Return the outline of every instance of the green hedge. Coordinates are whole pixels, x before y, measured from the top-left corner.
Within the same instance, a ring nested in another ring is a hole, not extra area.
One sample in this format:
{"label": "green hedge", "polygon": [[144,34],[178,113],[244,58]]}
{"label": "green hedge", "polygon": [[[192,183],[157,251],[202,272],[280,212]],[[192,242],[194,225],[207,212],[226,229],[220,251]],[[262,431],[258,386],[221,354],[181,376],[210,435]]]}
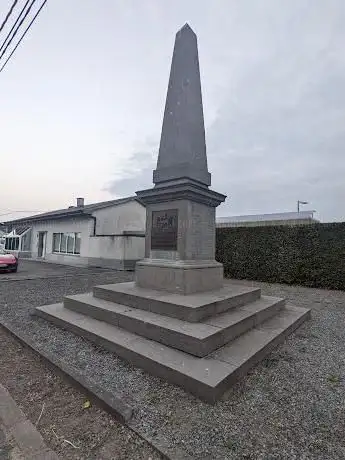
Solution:
{"label": "green hedge", "polygon": [[324,288],[345,290],[345,223],[335,223],[331,224],[317,224],[291,227],[285,226],[217,228],[216,249],[216,259],[224,265],[224,273],[226,277],[237,279],[247,279],[278,283],[282,283]]}

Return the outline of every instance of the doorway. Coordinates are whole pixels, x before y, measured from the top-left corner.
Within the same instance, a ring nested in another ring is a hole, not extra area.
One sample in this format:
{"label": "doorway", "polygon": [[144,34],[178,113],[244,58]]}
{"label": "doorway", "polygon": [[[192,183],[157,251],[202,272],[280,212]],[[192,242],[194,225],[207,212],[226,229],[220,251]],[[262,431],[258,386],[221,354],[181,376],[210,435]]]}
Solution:
{"label": "doorway", "polygon": [[38,232],[38,256],[39,258],[43,258],[45,257],[46,249],[46,238],[47,232]]}

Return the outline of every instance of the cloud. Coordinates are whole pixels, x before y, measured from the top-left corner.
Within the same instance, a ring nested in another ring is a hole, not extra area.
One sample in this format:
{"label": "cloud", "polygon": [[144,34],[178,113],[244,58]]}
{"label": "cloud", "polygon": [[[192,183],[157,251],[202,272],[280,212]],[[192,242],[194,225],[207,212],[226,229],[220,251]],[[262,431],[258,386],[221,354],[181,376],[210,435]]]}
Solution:
{"label": "cloud", "polygon": [[[307,30],[290,38],[289,49],[283,54],[276,53],[271,59],[258,62],[237,85],[235,102],[232,95],[228,94],[208,132],[209,162],[217,188],[233,195],[227,206],[223,206],[222,212],[233,209],[232,213],[269,212],[293,209],[298,198],[310,200],[325,221],[344,217],[339,212],[339,206],[345,195],[344,175],[345,171],[345,137],[343,127],[345,116],[345,60],[342,53],[336,52],[339,41],[344,42],[344,35],[341,29],[334,29],[331,42],[326,36],[324,42],[313,48],[310,43],[304,44],[302,39]],[[228,172],[224,174],[224,163],[229,165]]]}
{"label": "cloud", "polygon": [[[237,17],[242,20],[243,27],[234,32],[240,37],[247,37],[246,41],[237,43],[222,53],[222,64],[218,67],[211,83],[212,61],[204,62],[208,69],[206,82],[213,88],[210,93],[218,95],[217,106],[211,107],[214,112],[209,124],[206,128],[209,168],[212,174],[212,187],[216,190],[229,195],[227,202],[218,209],[221,214],[245,214],[259,212],[273,212],[294,210],[298,199],[310,201],[312,207],[316,209],[323,220],[344,219],[340,209],[345,196],[345,135],[344,131],[345,109],[345,56],[343,52],[345,45],[345,10],[343,0],[333,0],[326,4],[321,0],[310,2],[263,2],[271,8],[254,8],[254,13],[249,13],[251,2],[243,2],[243,7],[238,6]],[[115,179],[108,188],[112,193],[125,195],[151,186],[155,159],[151,149],[143,149],[132,154],[129,159],[125,176]],[[221,98],[215,89],[217,85],[217,74],[221,74]],[[238,68],[234,69],[232,59],[236,60]]]}
{"label": "cloud", "polygon": [[155,168],[156,160],[155,150],[143,150],[135,152],[131,154],[118,177],[109,182],[105,187],[104,190],[109,192],[115,196],[122,197],[133,195],[137,191],[149,188],[152,186],[152,179],[153,169]]}

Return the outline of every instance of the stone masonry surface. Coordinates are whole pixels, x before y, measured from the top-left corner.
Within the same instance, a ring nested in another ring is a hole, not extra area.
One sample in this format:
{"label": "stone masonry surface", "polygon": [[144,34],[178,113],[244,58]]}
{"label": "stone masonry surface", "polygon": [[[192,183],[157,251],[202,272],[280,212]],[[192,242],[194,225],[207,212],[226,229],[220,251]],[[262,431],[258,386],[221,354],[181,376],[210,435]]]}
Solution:
{"label": "stone masonry surface", "polygon": [[142,433],[153,438],[156,444],[163,444],[183,450],[185,458],[204,459],[310,459],[329,460],[345,458],[344,432],[345,428],[345,330],[343,326],[345,319],[345,292],[330,291],[288,286],[246,282],[242,284],[262,287],[262,294],[288,298],[289,302],[297,306],[312,308],[312,320],[303,325],[240,382],[235,386],[213,407],[201,402],[181,389],[163,382],[128,364],[77,336],[62,330],[43,320],[31,318],[29,312],[37,306],[61,301],[64,295],[88,292],[95,285],[131,280],[133,275],[128,273],[110,271],[93,275],[86,273],[82,276],[16,281],[0,281],[0,319],[30,337],[39,346],[54,353],[94,380],[108,391],[127,394],[131,397],[136,408],[131,424]]}
{"label": "stone masonry surface", "polygon": [[190,228],[187,234],[188,241],[187,242],[187,258],[195,260],[210,260],[214,259],[215,249],[215,209],[198,203],[191,202],[189,205],[191,208]]}
{"label": "stone masonry surface", "polygon": [[196,35],[189,26],[185,25],[176,35],[163,121],[157,166],[153,177],[156,184],[163,181],[178,179],[186,175],[191,178],[210,186],[210,175],[207,168],[206,146],[200,76],[197,42]]}

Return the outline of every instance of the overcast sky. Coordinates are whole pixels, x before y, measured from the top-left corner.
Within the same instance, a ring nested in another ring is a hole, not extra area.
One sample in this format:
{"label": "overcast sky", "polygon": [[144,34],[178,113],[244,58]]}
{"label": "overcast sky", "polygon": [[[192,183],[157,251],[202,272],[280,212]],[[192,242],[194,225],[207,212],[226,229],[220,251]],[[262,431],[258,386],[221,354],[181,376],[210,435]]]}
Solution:
{"label": "overcast sky", "polygon": [[[230,215],[294,211],[298,199],[311,202],[305,209],[314,209],[322,221],[345,220],[345,0],[173,0],[49,0],[45,8],[0,77],[0,141],[1,173],[0,214],[12,213],[0,218],[4,220],[33,213],[16,211],[43,211],[70,206],[81,195],[87,203],[135,194],[136,190],[150,187],[157,154],[175,33],[187,21],[198,35],[209,167],[212,177],[212,188],[229,196],[226,203],[218,208],[218,215]],[[12,0],[0,0],[0,24],[9,8]]]}

